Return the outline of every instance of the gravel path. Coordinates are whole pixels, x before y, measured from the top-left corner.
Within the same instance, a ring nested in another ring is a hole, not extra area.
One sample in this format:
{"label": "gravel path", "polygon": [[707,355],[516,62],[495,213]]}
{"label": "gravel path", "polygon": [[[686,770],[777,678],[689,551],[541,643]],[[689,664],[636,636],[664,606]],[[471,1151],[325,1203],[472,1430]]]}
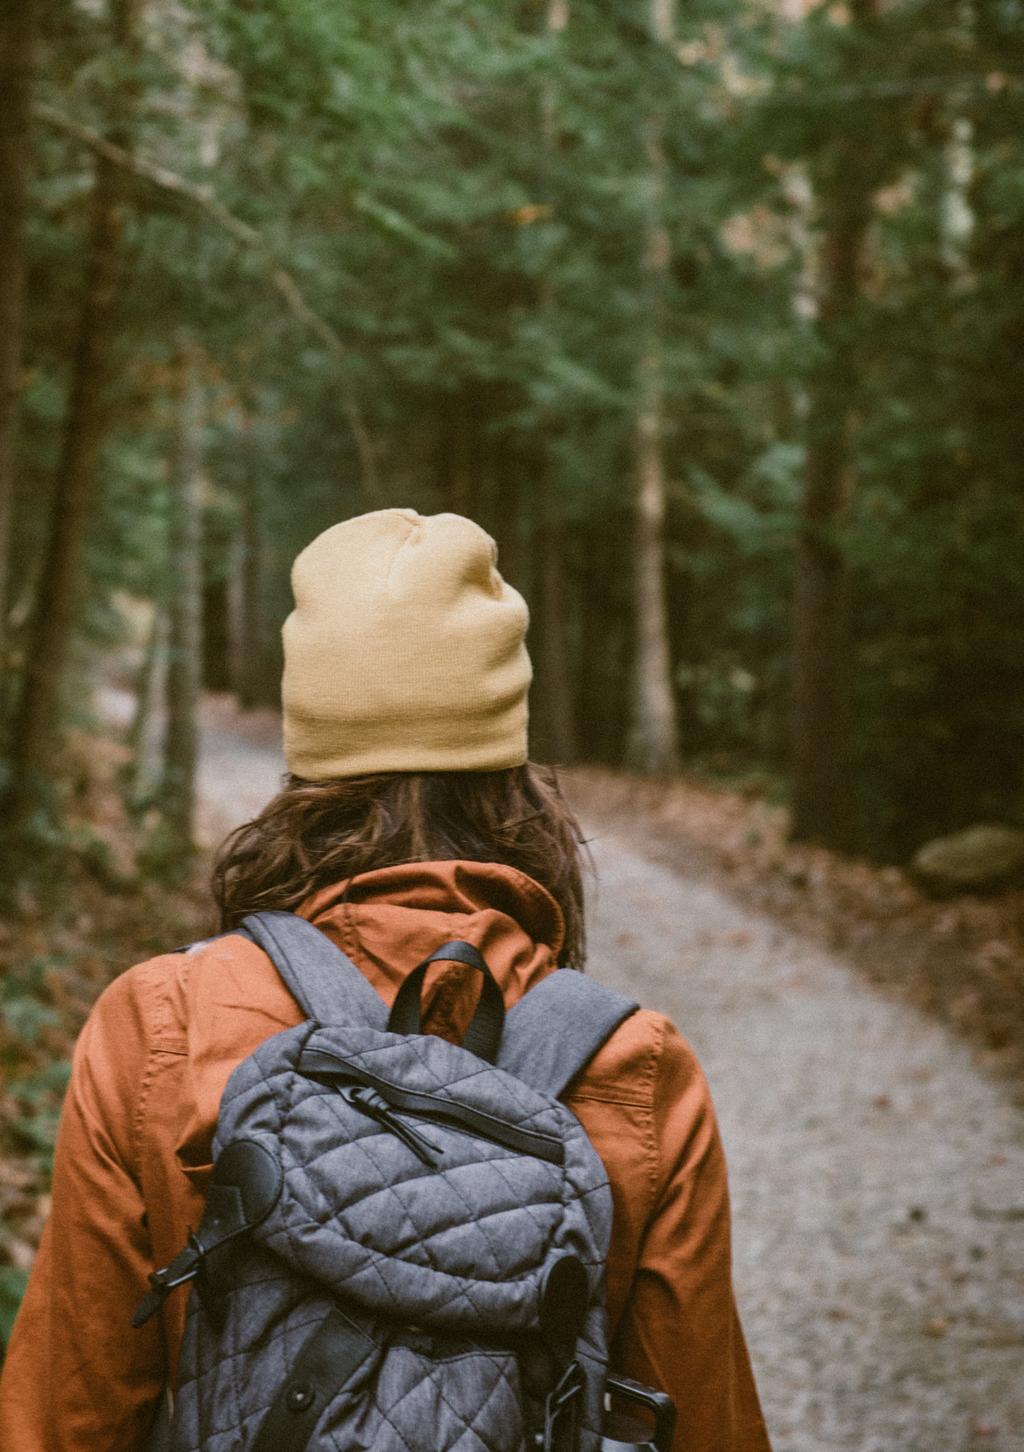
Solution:
{"label": "gravel path", "polygon": [[277,744],[280,729],[276,720],[268,711],[241,717],[221,699],[206,700],[202,713],[197,781],[197,835],[202,845],[214,849],[232,828],[254,817],[279,788],[285,769],[283,754]]}
{"label": "gravel path", "polygon": [[592,905],[591,960],[599,975],[673,1017],[703,1060],[716,1100],[731,1168],[737,1291],[776,1452],[957,1452],[971,1448],[1024,1450],[1024,1116],[972,1066],[967,1050],[933,1022],[880,997],[840,960],[743,908],[714,886],[687,881],[607,833],[593,844],[599,883]]}
{"label": "gravel path", "polygon": [[[883,999],[841,960],[743,907],[713,885],[698,883],[645,859],[635,844],[605,832],[593,843],[599,883],[591,898],[591,971],[673,1017],[696,1048],[713,1087],[731,1167],[737,1292],[776,1452],[1024,1452],[1024,1116],[972,1064],[965,1046],[907,1007]],[[201,831],[211,841],[255,811],[276,788],[283,763],[265,739],[215,712],[206,717],[200,773]]]}

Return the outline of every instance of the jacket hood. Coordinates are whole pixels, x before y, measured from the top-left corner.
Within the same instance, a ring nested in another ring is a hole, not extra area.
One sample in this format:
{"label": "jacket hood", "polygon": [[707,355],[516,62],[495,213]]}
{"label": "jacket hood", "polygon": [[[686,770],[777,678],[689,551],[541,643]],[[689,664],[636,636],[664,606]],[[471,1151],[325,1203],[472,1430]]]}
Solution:
{"label": "jacket hood", "polygon": [[556,959],[564,944],[564,924],[560,908],[550,893],[527,875],[505,864],[452,861],[405,864],[371,872],[323,890],[312,897],[299,910],[339,945],[389,1002],[404,976],[447,939],[462,938],[479,948],[506,993],[507,1002],[513,1001]]}
{"label": "jacket hood", "polygon": [[[446,940],[463,939],[479,949],[511,1006],[535,983],[554,969],[564,941],[564,923],[559,905],[547,890],[523,873],[504,864],[450,861],[408,864],[376,870],[317,892],[299,910],[347,954],[389,1006],[406,976]],[[232,1071],[264,1039],[301,1021],[301,1012],[263,951],[243,938],[232,935],[211,941],[183,960],[180,986],[188,1062],[176,1150],[186,1173],[203,1174],[210,1161],[212,1137],[223,1092]],[[429,970],[423,994],[423,1028],[458,1042],[473,1011],[480,975],[468,966],[441,962]]]}

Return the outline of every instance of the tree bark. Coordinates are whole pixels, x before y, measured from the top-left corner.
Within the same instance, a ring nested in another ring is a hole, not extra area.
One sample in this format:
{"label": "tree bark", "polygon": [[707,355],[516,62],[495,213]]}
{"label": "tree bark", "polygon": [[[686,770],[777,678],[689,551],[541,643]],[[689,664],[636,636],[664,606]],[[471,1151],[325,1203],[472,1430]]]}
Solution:
{"label": "tree bark", "polygon": [[447,421],[443,446],[443,490],[449,510],[477,520],[478,513],[480,478],[474,407],[476,400],[471,385],[465,383],[461,390],[448,401],[445,411]]}
{"label": "tree bark", "polygon": [[0,668],[5,664],[8,590],[8,565],[13,506],[18,413],[22,359],[25,277],[24,227],[30,160],[29,110],[33,60],[36,0],[16,0],[0,9],[0,170],[0,413]]}
{"label": "tree bark", "polygon": [[253,473],[248,483],[243,502],[242,521],[241,592],[241,633],[239,699],[243,709],[255,709],[266,704],[266,628],[264,604],[264,546],[262,524],[262,493],[257,475]]}
{"label": "tree bark", "polygon": [[[565,565],[567,542],[561,515],[561,498],[554,445],[564,430],[564,418],[555,408],[537,431],[539,454],[535,514],[532,524],[533,581],[536,677],[532,709],[535,724],[531,733],[531,751],[540,760],[561,764],[569,764],[577,758],[577,747],[572,663],[569,645],[570,596]],[[554,82],[545,85],[541,98],[541,133],[546,156],[553,160],[558,146],[559,106]],[[547,0],[546,25],[549,36],[556,37],[566,32],[571,16],[570,0]],[[540,284],[539,309],[553,319],[558,297],[553,280],[548,276]]]}
{"label": "tree bark", "polygon": [[[12,745],[13,776],[9,812],[14,821],[25,819],[49,774],[61,715],[61,691],[80,589],[85,536],[97,483],[99,462],[107,425],[106,396],[112,365],[112,337],[123,272],[122,232],[126,197],[126,172],[102,155],[96,160],[91,202],[86,271],[71,371],[70,390],[55,483],[52,519],[32,631],[21,706]],[[137,0],[111,0],[113,43],[128,56],[133,56]],[[110,101],[112,135],[122,142],[131,115],[133,88],[129,83],[113,91]]]}
{"label": "tree bark", "polygon": [[[970,117],[954,110],[948,118],[949,131],[944,149],[943,162],[944,183],[940,203],[940,255],[954,286],[962,288],[971,283],[969,260],[971,244],[976,225],[972,194],[976,171],[974,123]],[[975,0],[958,0],[958,38],[966,50],[973,46],[975,37]]]}
{"label": "tree bark", "polygon": [[131,770],[130,800],[133,807],[141,806],[149,797],[159,780],[165,710],[168,640],[168,620],[166,607],[162,601],[156,601],[144,658],[136,687],[136,707],[130,730]]}
{"label": "tree bark", "polygon": [[195,774],[198,749],[198,715],[202,662],[202,515],[203,493],[202,462],[203,394],[198,351],[192,339],[182,337],[177,364],[177,388],[169,470],[170,496],[169,570],[172,587],[169,592],[169,642],[167,680],[167,722],[163,790],[165,821],[171,838],[187,853],[192,848]]}
{"label": "tree bark", "polygon": [[[830,174],[818,193],[823,217],[818,328],[824,356],[811,381],[808,398],[806,458],[797,549],[794,603],[794,654],[791,753],[793,772],[792,836],[819,841],[835,850],[851,850],[856,839],[850,752],[851,708],[850,571],[841,534],[848,514],[855,478],[852,399],[857,380],[850,326],[858,301],[873,182],[870,159],[860,138],[845,137],[834,144]],[[876,16],[878,0],[852,0],[853,23],[865,23]]]}
{"label": "tree bark", "polygon": [[[634,478],[633,607],[635,632],[630,725],[627,742],[627,762],[634,769],[648,773],[670,773],[678,766],[678,732],[669,638],[665,570],[666,473],[664,455],[664,394],[663,361],[664,301],[671,265],[670,243],[663,219],[663,201],[665,186],[664,117],[656,112],[647,119],[645,148],[648,167],[648,220],[643,261],[647,317],[637,376],[638,402],[634,430]],[[674,0],[651,0],[650,29],[657,42],[670,44],[674,30]]]}
{"label": "tree bark", "polygon": [[952,280],[956,285],[963,286],[970,280],[969,265],[970,246],[976,223],[971,197],[975,168],[973,123],[969,117],[954,116],[950,124],[950,133],[943,153],[945,180],[940,209],[941,258]]}
{"label": "tree bark", "polygon": [[280,672],[273,661],[267,621],[266,502],[261,460],[255,444],[253,419],[246,405],[242,413],[243,453],[249,464],[242,506],[238,626],[239,637],[235,657],[238,663],[237,688],[241,706],[245,709],[278,706],[280,699]]}
{"label": "tree bark", "polygon": [[578,752],[575,721],[575,706],[569,637],[569,592],[565,566],[567,543],[564,528],[552,508],[547,489],[542,489],[539,518],[534,544],[536,562],[535,595],[537,610],[537,649],[536,727],[532,749],[540,760],[565,765],[576,761]]}
{"label": "tree bark", "polygon": [[583,592],[580,690],[578,707],[580,720],[586,723],[585,758],[619,765],[628,722],[628,700],[631,688],[626,667],[630,642],[629,604],[631,585],[620,580],[621,560],[620,540],[623,529],[628,529],[629,513],[626,509],[620,514],[585,525],[581,541]]}
{"label": "tree bark", "polygon": [[222,577],[205,583],[203,595],[203,661],[202,684],[205,689],[217,692],[230,691],[232,686],[231,663],[232,659],[230,582]]}

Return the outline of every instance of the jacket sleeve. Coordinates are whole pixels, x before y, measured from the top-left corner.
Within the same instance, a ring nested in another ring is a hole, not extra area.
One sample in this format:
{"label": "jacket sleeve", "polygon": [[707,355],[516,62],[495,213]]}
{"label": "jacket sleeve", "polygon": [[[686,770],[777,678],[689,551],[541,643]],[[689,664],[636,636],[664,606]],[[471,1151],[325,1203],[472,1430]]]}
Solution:
{"label": "jacket sleeve", "polygon": [[10,1452],[133,1452],[143,1444],[164,1384],[164,1354],[159,1317],[140,1330],[130,1328],[131,1313],[144,1292],[152,1262],[134,1149],[134,1119],[147,1090],[147,1035],[135,975],[127,973],[113,983],[98,1000],[78,1040],[56,1146],[51,1213],[14,1328],[0,1383],[0,1447]]}
{"label": "jacket sleeve", "polygon": [[669,1392],[677,1408],[676,1452],[771,1452],[732,1289],[730,1215],[726,1167],[718,1126],[706,1080],[690,1048],[667,1020],[655,1078],[651,1205],[630,1294],[612,1348],[612,1363],[621,1373]]}

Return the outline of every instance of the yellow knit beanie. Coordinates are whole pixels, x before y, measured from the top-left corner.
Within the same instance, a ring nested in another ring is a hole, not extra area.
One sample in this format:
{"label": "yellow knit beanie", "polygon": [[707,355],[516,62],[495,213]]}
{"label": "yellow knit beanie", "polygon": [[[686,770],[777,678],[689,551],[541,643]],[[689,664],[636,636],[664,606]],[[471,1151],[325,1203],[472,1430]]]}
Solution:
{"label": "yellow knit beanie", "polygon": [[528,619],[526,603],[497,573],[495,542],[471,520],[449,513],[423,517],[411,509],[387,509],[352,518],[323,532],[297,557],[291,574],[296,607],[284,625],[284,747],[290,773],[317,781],[385,771],[494,770],[522,764],[527,758],[527,694],[532,672],[524,640]]}

